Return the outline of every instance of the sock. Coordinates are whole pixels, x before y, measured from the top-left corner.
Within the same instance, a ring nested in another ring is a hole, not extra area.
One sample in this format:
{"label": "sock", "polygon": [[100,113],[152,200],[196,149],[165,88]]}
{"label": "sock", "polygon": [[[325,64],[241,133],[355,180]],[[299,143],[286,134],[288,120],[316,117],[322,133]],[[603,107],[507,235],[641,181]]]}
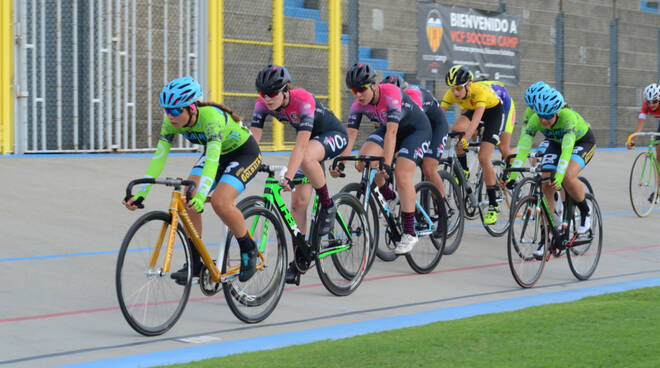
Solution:
{"label": "sock", "polygon": [[414,230],[414,212],[402,212],[403,224],[403,233],[408,234],[415,236],[416,236],[416,234]]}
{"label": "sock", "polygon": [[586,204],[586,199],[579,203],[577,203],[577,207],[579,208],[582,220],[582,224],[584,224],[584,219],[589,213],[589,208],[587,202]]}
{"label": "sock", "polygon": [[467,158],[465,154],[461,155],[457,155],[457,158],[459,162],[464,170],[467,170],[468,167],[467,162]]}
{"label": "sock", "polygon": [[323,185],[322,187],[315,189],[316,193],[319,197],[319,201],[321,205],[323,208],[327,208],[332,207],[333,203],[329,196],[328,192],[327,185]]}
{"label": "sock", "polygon": [[252,241],[249,235],[249,231],[248,233],[247,231],[245,236],[240,238],[237,238],[241,252],[242,253],[246,253],[251,251],[255,249],[256,248],[256,244]]}
{"label": "sock", "polygon": [[384,185],[379,187],[379,189],[384,198],[389,201],[394,199],[395,198],[395,194],[392,190],[389,184],[386,182]]}
{"label": "sock", "polygon": [[496,192],[497,186],[487,186],[487,193],[489,200],[489,205],[492,206],[497,206],[497,201]]}

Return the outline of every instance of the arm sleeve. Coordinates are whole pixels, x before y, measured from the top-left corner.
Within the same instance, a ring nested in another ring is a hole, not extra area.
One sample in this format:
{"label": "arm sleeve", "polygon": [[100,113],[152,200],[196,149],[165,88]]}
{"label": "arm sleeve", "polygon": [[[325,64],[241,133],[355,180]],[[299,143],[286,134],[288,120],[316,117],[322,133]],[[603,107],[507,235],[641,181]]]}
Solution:
{"label": "arm sleeve", "polygon": [[202,170],[199,187],[197,192],[207,196],[211,189],[216,178],[222,146],[222,131],[221,126],[225,125],[226,121],[222,122],[214,121],[207,123],[205,130],[207,138],[205,158],[205,162]]}
{"label": "arm sleeve", "polygon": [[360,124],[362,119],[362,115],[360,111],[359,104],[360,103],[356,100],[352,105],[350,109],[348,118],[347,122],[347,126],[348,128],[359,129]]}
{"label": "arm sleeve", "polygon": [[557,169],[555,176],[555,181],[561,184],[565,175],[568,165],[570,161],[573,149],[575,143],[576,137],[574,129],[565,134],[562,140],[561,153],[558,164]]}

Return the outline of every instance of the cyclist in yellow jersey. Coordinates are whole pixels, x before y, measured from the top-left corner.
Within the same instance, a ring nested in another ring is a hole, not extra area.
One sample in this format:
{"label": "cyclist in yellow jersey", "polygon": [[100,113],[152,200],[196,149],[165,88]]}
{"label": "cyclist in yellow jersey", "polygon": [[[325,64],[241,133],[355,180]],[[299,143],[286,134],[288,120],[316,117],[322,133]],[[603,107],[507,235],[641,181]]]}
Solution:
{"label": "cyclist in yellow jersey", "polygon": [[457,157],[463,168],[467,168],[467,161],[464,148],[467,148],[467,139],[475,133],[481,121],[485,122],[479,152],[479,161],[482,168],[489,201],[489,209],[483,220],[484,225],[496,223],[499,212],[496,195],[496,176],[491,163],[491,158],[495,147],[499,142],[505,123],[502,103],[490,86],[473,82],[473,74],[468,68],[462,65],[456,65],[449,70],[446,76],[446,83],[451,89],[446,92],[441,103],[441,108],[445,113],[451,104],[456,103],[462,108],[462,115],[458,117],[452,126],[452,130],[466,133],[461,144],[456,145]]}
{"label": "cyclist in yellow jersey", "polygon": [[501,82],[497,81],[487,80],[483,79],[476,82],[478,84],[484,84],[490,86],[500,100],[503,106],[504,117],[505,121],[505,127],[500,137],[500,141],[498,145],[503,160],[511,154],[510,144],[511,136],[515,126],[516,113],[514,100],[513,99]]}

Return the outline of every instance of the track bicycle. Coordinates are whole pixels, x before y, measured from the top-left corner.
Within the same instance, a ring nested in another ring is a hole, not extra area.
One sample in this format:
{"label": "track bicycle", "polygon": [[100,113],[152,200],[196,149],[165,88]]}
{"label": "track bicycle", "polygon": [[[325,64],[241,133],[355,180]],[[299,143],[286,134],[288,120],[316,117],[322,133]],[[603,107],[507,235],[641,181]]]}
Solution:
{"label": "track bicycle", "polygon": [[[260,226],[253,226],[249,231],[259,250],[259,260],[256,273],[244,283],[238,280],[241,259],[239,246],[233,234],[227,230],[224,243],[219,246],[217,259],[213,260],[206,246],[193,225],[184,205],[182,186],[187,186],[186,195],[187,201],[191,198],[196,186],[194,181],[168,178],[162,179],[143,178],[130,181],[126,189],[126,198],[132,198],[132,188],[139,184],[158,184],[173,187],[169,211],[152,211],[143,215],[130,227],[123,240],[117,260],[115,280],[117,296],[122,313],[131,327],[142,335],[151,336],[163,334],[175,324],[183,312],[190,294],[193,276],[199,276],[199,285],[203,295],[210,296],[219,292],[221,285],[228,305],[236,317],[247,323],[261,322],[273,312],[281,296],[284,286],[284,275],[287,262],[286,242],[283,231],[274,214],[262,208],[250,208],[242,212],[248,224],[259,220]],[[184,286],[179,285],[171,278],[172,266],[186,264],[187,280]],[[191,247],[196,248],[204,264],[200,275],[192,275]]]}
{"label": "track bicycle", "polygon": [[655,148],[660,142],[654,138],[660,137],[660,133],[656,132],[642,132],[632,134],[627,138],[627,143],[630,144],[633,137],[638,136],[652,136],[647,151],[639,154],[634,161],[631,170],[629,182],[629,191],[631,204],[636,215],[640,217],[645,217],[649,215],[658,201],[660,181],[660,167],[655,152]]}
{"label": "track bicycle", "polygon": [[548,262],[551,256],[558,257],[565,251],[569,266],[574,276],[580,280],[586,280],[592,275],[598,264],[602,249],[603,232],[601,211],[595,198],[590,194],[586,192],[585,197],[590,210],[592,220],[590,229],[584,234],[577,234],[577,227],[581,220],[580,212],[569,194],[563,203],[564,209],[561,223],[557,223],[553,217],[546,199],[543,193],[541,184],[543,180],[541,173],[549,173],[554,174],[555,169],[534,167],[528,168],[509,168],[505,172],[526,172],[534,174],[533,178],[535,182],[533,194],[520,198],[511,212],[510,219],[510,225],[507,242],[507,251],[509,267],[515,280],[521,287],[528,288],[533,287],[540,278],[546,262]]}
{"label": "track bicycle", "polygon": [[[447,157],[441,158],[439,170],[451,173],[458,183],[463,199],[465,218],[474,219],[479,214],[481,223],[488,210],[489,204],[486,186],[483,179],[483,173],[477,157],[479,150],[480,142],[470,142],[466,154],[468,158],[468,178],[459,162],[455,150],[456,146],[465,133],[452,131],[448,135],[450,143]],[[497,222],[489,225],[483,225],[487,232],[495,237],[500,237],[506,234],[509,225],[507,221],[511,204],[511,190],[500,185],[500,180],[503,176],[505,165],[502,160],[491,160],[496,177],[496,199],[501,215]]]}
{"label": "track bicycle", "polygon": [[[364,208],[368,210],[370,228],[375,240],[376,253],[383,261],[393,261],[399,256],[393,251],[403,235],[400,208],[391,208],[380,191],[374,180],[375,175],[383,169],[384,158],[377,156],[340,156],[333,160],[332,168],[344,169],[343,162],[348,161],[364,162],[365,165],[360,183],[350,183],[340,191],[354,195]],[[415,228],[419,241],[411,251],[405,255],[407,262],[414,271],[421,274],[430,272],[436,267],[442,257],[446,236],[446,221],[441,222],[445,227],[441,232],[443,236],[436,238],[432,236],[438,222],[439,216],[447,217],[447,213],[439,214],[440,209],[435,201],[441,197],[440,193],[433,183],[426,181],[421,181],[415,185],[416,196],[415,217]],[[380,230],[380,219],[382,215],[384,230]],[[384,234],[384,242],[379,238]],[[340,176],[346,176],[342,172]]]}
{"label": "track bicycle", "polygon": [[[352,196],[345,193],[338,193],[332,198],[337,210],[334,227],[328,235],[321,235],[318,231],[319,201],[316,195],[314,200],[309,239],[305,238],[298,228],[281,195],[282,188],[279,183],[287,169],[287,166],[267,165],[261,164],[257,171],[268,174],[262,196],[249,196],[240,201],[237,205],[239,209],[264,208],[280,215],[275,221],[281,226],[280,218],[290,232],[292,239],[296,239],[297,246],[294,253],[295,265],[303,275],[314,265],[323,284],[330,293],[339,296],[346,296],[354,292],[362,281],[367,270],[367,265],[370,255],[371,234],[365,212],[361,204]],[[261,224],[256,217],[253,223],[248,225],[251,230],[256,230]],[[275,220],[268,218],[268,222]]]}

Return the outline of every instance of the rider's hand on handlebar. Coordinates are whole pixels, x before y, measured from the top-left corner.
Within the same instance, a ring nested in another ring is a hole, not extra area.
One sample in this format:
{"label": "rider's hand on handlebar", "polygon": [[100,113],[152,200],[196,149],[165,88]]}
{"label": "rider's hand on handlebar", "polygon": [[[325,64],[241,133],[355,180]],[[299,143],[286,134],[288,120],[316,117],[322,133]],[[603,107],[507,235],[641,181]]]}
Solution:
{"label": "rider's hand on handlebar", "polygon": [[295,186],[293,180],[285,176],[279,183],[279,184],[285,192],[290,191],[292,191]]}
{"label": "rider's hand on handlebar", "polygon": [[189,211],[194,209],[195,211],[199,213],[203,212],[204,202],[205,204],[206,199],[206,195],[202,193],[197,192],[194,196],[191,201],[186,203],[188,210]]}
{"label": "rider's hand on handlebar", "polygon": [[122,201],[122,203],[128,210],[133,211],[134,211],[139,208],[143,208],[142,202],[144,199],[144,197],[138,196],[132,196],[134,197],[128,199],[128,201],[125,197]]}
{"label": "rider's hand on handlebar", "polygon": [[634,148],[635,144],[635,143],[634,139],[631,139],[629,144],[628,142],[626,145],[626,146],[628,150],[632,150]]}
{"label": "rider's hand on handlebar", "polygon": [[462,145],[464,149],[468,149],[469,145],[469,144],[466,138],[464,137],[462,138],[461,138],[460,142]]}
{"label": "rider's hand on handlebar", "polygon": [[391,165],[383,164],[383,168],[380,172],[380,174],[384,176],[386,180],[390,179],[392,176],[392,170]]}
{"label": "rider's hand on handlebar", "polygon": [[338,178],[342,172],[343,170],[344,165],[344,161],[339,161],[336,166],[331,167],[329,171],[330,175],[334,178]]}

